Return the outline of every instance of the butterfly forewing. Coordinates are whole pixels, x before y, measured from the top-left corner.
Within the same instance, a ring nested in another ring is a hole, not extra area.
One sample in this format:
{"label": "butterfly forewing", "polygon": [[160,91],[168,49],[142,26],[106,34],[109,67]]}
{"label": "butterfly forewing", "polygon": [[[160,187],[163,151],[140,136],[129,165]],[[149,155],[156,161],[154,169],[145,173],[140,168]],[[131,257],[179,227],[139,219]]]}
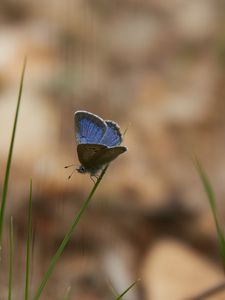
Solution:
{"label": "butterfly forewing", "polygon": [[121,144],[122,142],[122,136],[118,124],[113,121],[108,120],[106,121],[107,129],[102,139],[101,140],[101,144],[107,145],[109,147],[117,146]]}
{"label": "butterfly forewing", "polygon": [[103,137],[107,129],[107,126],[104,120],[97,116],[91,113],[84,111],[77,111],[75,114],[75,122],[76,140],[78,144],[86,144],[84,143],[98,144]]}

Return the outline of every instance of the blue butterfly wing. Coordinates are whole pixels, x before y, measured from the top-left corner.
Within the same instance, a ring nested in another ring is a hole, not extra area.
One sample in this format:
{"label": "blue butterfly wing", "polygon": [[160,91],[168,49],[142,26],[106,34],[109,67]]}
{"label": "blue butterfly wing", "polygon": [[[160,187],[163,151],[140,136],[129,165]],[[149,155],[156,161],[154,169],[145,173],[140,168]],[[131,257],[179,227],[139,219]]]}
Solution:
{"label": "blue butterfly wing", "polygon": [[112,121],[108,120],[104,122],[106,122],[107,128],[105,133],[102,139],[101,140],[101,144],[103,144],[109,147],[112,147],[120,145],[122,142],[122,135],[120,129],[120,128],[117,123],[116,123]]}
{"label": "blue butterfly wing", "polygon": [[75,124],[76,138],[77,144],[85,144],[87,143],[92,144],[96,144],[100,143],[101,140],[106,132],[107,128],[107,126],[104,120],[97,116],[91,113],[84,111],[76,111],[75,114],[74,118]]}

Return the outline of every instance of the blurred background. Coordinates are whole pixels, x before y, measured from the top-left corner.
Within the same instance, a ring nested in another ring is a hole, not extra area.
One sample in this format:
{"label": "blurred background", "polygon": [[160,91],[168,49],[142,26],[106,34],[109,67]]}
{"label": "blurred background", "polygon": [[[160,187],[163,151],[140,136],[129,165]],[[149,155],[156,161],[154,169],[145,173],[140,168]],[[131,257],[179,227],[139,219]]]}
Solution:
{"label": "blurred background", "polygon": [[[3,184],[4,174],[23,60],[26,54],[28,60],[12,169],[6,215],[6,225],[13,214],[15,225],[14,299],[22,299],[25,267],[26,214],[29,192],[29,181],[32,176],[34,188],[33,211],[34,240],[32,266],[32,292],[36,290],[52,256],[93,185],[88,175],[74,174],[71,180],[67,179],[71,171],[63,167],[71,163],[79,164],[76,152],[73,115],[76,110],[86,110],[117,122],[123,131],[129,127],[123,142],[130,150],[111,164],[90,205],[45,289],[41,300],[62,300],[67,288],[71,286],[70,299],[83,300],[107,300],[114,299],[111,287],[122,293],[135,279],[142,279],[123,300],[176,300],[187,299],[223,281],[223,274],[214,225],[207,201],[192,161],[193,154],[199,157],[208,173],[216,192],[222,220],[225,220],[225,53],[225,2],[221,0],[79,0],[54,1],[1,0],[0,16],[0,179]],[[4,254],[1,276],[1,299],[7,299],[7,250]],[[225,294],[221,294],[209,299],[224,299]],[[5,231],[5,242],[7,246],[9,236]]]}

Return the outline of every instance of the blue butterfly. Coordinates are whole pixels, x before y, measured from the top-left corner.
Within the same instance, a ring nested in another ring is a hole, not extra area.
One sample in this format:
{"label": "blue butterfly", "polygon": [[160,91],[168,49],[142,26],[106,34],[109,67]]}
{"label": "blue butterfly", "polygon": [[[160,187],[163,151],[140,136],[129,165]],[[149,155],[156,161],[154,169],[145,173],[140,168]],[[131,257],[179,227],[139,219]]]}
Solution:
{"label": "blue butterfly", "polygon": [[91,176],[95,176],[104,166],[108,164],[115,159],[121,154],[127,151],[127,147],[119,145],[122,143],[122,135],[119,126],[115,122],[108,120],[104,120],[98,116],[86,111],[76,111],[74,116],[78,157],[81,164],[77,171],[80,173],[90,173]]}

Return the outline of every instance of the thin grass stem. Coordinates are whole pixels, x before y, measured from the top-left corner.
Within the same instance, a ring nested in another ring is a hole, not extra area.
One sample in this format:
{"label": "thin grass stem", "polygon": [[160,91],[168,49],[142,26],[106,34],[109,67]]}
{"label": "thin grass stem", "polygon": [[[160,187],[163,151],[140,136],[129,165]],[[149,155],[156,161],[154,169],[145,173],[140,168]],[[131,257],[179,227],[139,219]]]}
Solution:
{"label": "thin grass stem", "polygon": [[71,290],[71,286],[68,286],[64,295],[63,300],[69,300]]}
{"label": "thin grass stem", "polygon": [[119,297],[119,294],[114,287],[111,281],[109,280],[107,280],[107,284],[108,286],[115,298]]}
{"label": "thin grass stem", "polygon": [[3,189],[2,196],[0,211],[0,249],[1,251],[2,241],[3,229],[4,219],[5,209],[7,197],[8,189],[9,176],[10,174],[11,166],[13,151],[15,138],[17,125],[19,112],[22,94],[24,79],[25,70],[26,66],[26,57],[24,60],[23,66],[20,83],[18,97],[16,110],[15,114],[13,127],[10,145],[9,149],[7,162],[5,174],[4,179]]}
{"label": "thin grass stem", "polygon": [[209,202],[213,217],[216,228],[219,246],[220,252],[222,259],[224,268],[225,270],[225,239],[223,230],[220,224],[218,211],[217,207],[215,194],[207,175],[202,166],[197,158],[194,158],[194,163],[200,177]]}
{"label": "thin grass stem", "polygon": [[84,202],[81,208],[77,214],[76,214],[71,226],[60,245],[52,259],[48,268],[37,290],[33,299],[38,300],[50,276],[64,250],[64,249],[70,240],[78,223],[79,223],[81,217],[86,210],[89,204],[89,203],[93,196],[105,173],[108,167],[109,166],[106,166],[101,173],[101,174],[95,184],[90,193]]}
{"label": "thin grass stem", "polygon": [[13,258],[14,248],[13,227],[13,219],[11,216],[10,222],[9,239],[10,243],[9,252],[9,270],[8,287],[8,300],[11,300],[12,298],[12,292],[13,274]]}
{"label": "thin grass stem", "polygon": [[129,292],[140,280],[141,279],[138,279],[130,285],[125,291],[116,298],[116,300],[121,300],[123,296]]}
{"label": "thin grass stem", "polygon": [[28,216],[27,225],[28,231],[27,231],[26,250],[26,265],[25,284],[25,295],[24,299],[27,300],[28,300],[29,296],[30,278],[30,265],[31,261],[30,257],[31,253],[32,232],[32,179],[30,182],[30,183],[29,205],[28,206]]}

